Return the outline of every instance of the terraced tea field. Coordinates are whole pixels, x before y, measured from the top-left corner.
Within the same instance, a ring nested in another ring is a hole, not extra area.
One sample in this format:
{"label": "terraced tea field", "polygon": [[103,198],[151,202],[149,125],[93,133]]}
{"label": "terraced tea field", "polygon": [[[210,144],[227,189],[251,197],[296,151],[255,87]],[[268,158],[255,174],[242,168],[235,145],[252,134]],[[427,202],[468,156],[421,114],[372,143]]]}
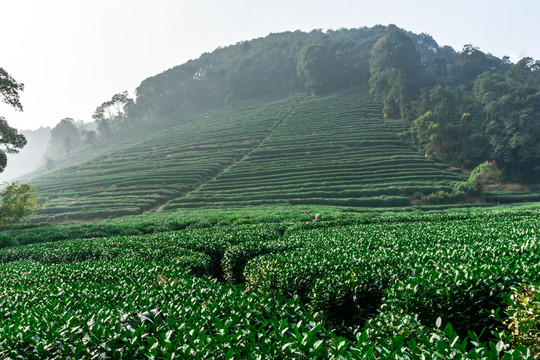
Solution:
{"label": "terraced tea field", "polygon": [[140,135],[135,139],[120,139],[102,149],[84,149],[73,156],[64,167],[52,172],[36,176],[27,180],[36,185],[40,194],[46,203],[46,208],[33,220],[93,219],[138,214],[158,207],[171,199],[180,197],[193,190],[239,160],[255,148],[271,131],[274,126],[282,121],[292,110],[297,101],[293,96],[282,101],[251,104],[238,110],[224,110],[217,113],[205,113],[175,127]]}
{"label": "terraced tea field", "polygon": [[28,182],[35,183],[47,206],[33,221],[55,221],[79,219],[96,219],[138,214],[151,210],[167,211],[197,207],[202,208],[236,207],[267,204],[276,205],[324,205],[357,208],[391,208],[411,206],[410,197],[442,190],[449,190],[455,181],[464,179],[461,175],[422,157],[397,138],[396,131],[381,119],[379,110],[362,87],[326,96],[308,97],[300,93],[283,99],[262,99],[228,109],[215,110],[192,116],[187,120],[160,130],[149,131],[134,138],[119,138],[109,143],[79,151],[54,171],[29,178]]}
{"label": "terraced tea field", "polygon": [[254,151],[237,163],[188,195],[169,202],[164,208],[168,210],[186,207],[240,206],[267,204],[290,205],[329,205],[353,207],[398,207],[411,205],[409,198],[414,193],[428,194],[440,190],[449,190],[456,181],[463,180],[462,176],[448,170],[446,166],[427,160],[397,138],[395,131],[391,130],[381,118],[379,109],[364,90],[355,89],[328,96],[305,99]]}
{"label": "terraced tea field", "polygon": [[[381,358],[494,359],[532,359],[539,355],[538,328],[540,301],[540,216],[537,210],[475,214],[385,217],[354,221],[265,223],[169,231],[139,236],[123,235],[101,238],[54,241],[0,249],[0,357],[8,359],[81,358],[143,359],[337,359]],[[514,320],[518,319],[511,295],[529,293],[528,320],[521,320],[518,332]],[[159,308],[164,316],[136,316]]]}

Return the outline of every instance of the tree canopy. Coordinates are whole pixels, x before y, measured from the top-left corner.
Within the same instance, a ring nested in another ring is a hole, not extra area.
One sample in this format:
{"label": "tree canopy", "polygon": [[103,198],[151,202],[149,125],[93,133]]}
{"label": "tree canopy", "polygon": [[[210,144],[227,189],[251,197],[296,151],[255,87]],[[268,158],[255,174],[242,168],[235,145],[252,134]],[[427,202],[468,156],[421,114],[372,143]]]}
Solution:
{"label": "tree canopy", "polygon": [[81,147],[82,143],[81,135],[75,123],[74,119],[70,118],[64,118],[51,130],[51,134],[48,151],[48,155],[52,158],[55,159],[70,155],[71,151]]}
{"label": "tree canopy", "polygon": [[[101,137],[108,138],[115,132],[121,131],[120,129],[133,126],[136,121],[137,115],[133,110],[135,104],[133,99],[128,97],[128,91],[123,91],[125,92],[113,95],[111,99],[102,103],[101,105],[97,107],[92,117],[98,123],[98,131]],[[131,116],[130,122],[126,121]]]}
{"label": "tree canopy", "polygon": [[0,227],[19,222],[24,218],[36,212],[40,207],[37,197],[35,187],[25,184],[16,183],[6,184],[4,188],[0,193]]}
{"label": "tree canopy", "polygon": [[[6,154],[12,153],[16,153],[27,144],[24,135],[18,133],[16,129],[9,126],[7,121],[4,117],[0,116],[0,173],[4,170],[7,164],[7,158]],[[17,110],[22,111],[23,109],[19,96],[19,92],[24,90],[24,84],[17,82],[7,71],[0,67],[0,95],[3,102],[13,107]]]}
{"label": "tree canopy", "polygon": [[323,32],[317,29],[308,33],[299,31],[271,34],[266,37],[238,43],[229,47],[219,48],[212,52],[144,80],[136,90],[136,100],[133,114],[137,114],[142,122],[181,121],[186,112],[196,111],[237,101],[286,92],[307,89],[315,93],[330,91],[345,87],[366,84],[369,77],[369,54],[374,43],[384,32],[387,27],[377,26],[372,28],[346,29]]}
{"label": "tree canopy", "polygon": [[24,91],[24,84],[17,82],[7,71],[0,67],[0,94],[2,97],[2,101],[20,111],[24,110],[20,101],[19,92]]}

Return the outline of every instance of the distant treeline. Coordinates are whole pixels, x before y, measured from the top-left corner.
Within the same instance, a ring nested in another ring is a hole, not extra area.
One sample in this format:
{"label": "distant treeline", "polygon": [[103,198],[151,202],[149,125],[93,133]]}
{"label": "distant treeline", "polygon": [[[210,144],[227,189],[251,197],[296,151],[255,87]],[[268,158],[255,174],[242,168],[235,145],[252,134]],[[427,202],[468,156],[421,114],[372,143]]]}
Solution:
{"label": "distant treeline", "polygon": [[127,93],[117,94],[97,108],[94,118],[98,125],[98,135],[103,137],[132,128],[151,126],[161,123],[181,121],[191,112],[258,97],[301,90],[321,94],[352,86],[369,85],[371,95],[381,104],[383,115],[387,118],[400,120],[405,135],[428,157],[460,167],[472,168],[485,161],[494,161],[509,179],[527,182],[539,181],[540,170],[540,62],[527,57],[514,64],[506,57],[501,59],[467,44],[459,53],[447,45],[442,47],[429,35],[410,33],[394,25],[377,27],[304,32],[298,31],[275,34],[221,48],[144,80],[137,89],[135,100],[128,98]]}

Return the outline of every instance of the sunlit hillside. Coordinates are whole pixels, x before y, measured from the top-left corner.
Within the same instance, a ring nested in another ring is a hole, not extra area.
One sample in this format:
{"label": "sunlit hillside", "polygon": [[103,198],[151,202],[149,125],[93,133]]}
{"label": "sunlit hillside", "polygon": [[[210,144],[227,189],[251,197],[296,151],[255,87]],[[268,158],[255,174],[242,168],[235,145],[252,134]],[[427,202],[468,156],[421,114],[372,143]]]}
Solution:
{"label": "sunlit hillside", "polygon": [[389,129],[380,115],[380,111],[367,94],[365,89],[354,89],[327,96],[310,97],[299,100],[286,118],[258,146],[239,162],[186,196],[168,202],[163,209],[212,206],[238,206],[268,204],[295,205],[329,205],[359,207],[398,207],[411,205],[410,198],[414,193],[429,193],[449,188],[462,177],[451,171],[445,166],[427,160],[396,137],[396,132]]}
{"label": "sunlit hillside", "polygon": [[23,180],[35,185],[45,205],[34,221],[89,220],[197,208],[232,208],[250,206],[332,206],[355,211],[382,211],[405,208],[427,210],[443,207],[489,206],[515,202],[540,201],[540,170],[538,166],[540,77],[535,69],[540,63],[526,57],[514,65],[467,44],[460,53],[447,46],[439,46],[430,35],[410,33],[394,25],[334,31],[288,32],[270,35],[221,48],[141,81],[134,100],[125,92],[116,94],[97,107],[93,115],[95,131],[78,130],[72,118],[64,119],[51,131],[48,164]]}
{"label": "sunlit hillside", "polygon": [[463,176],[418,154],[398,138],[395,131],[389,128],[364,87],[328,95],[314,97],[300,92],[282,99],[269,98],[196,115],[181,124],[111,142],[105,147],[83,148],[62,166],[52,172],[36,175],[32,180],[45,202],[45,207],[34,220],[93,219],[138,214],[148,211],[168,211],[181,208],[259,205],[332,205],[350,207],[410,207],[412,196],[450,189]]}

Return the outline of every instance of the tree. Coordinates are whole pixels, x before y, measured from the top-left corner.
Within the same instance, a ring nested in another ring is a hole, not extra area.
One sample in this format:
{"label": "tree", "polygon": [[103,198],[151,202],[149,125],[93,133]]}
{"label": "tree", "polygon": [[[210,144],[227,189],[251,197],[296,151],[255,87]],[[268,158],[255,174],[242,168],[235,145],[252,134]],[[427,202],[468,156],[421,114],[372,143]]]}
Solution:
{"label": "tree", "polygon": [[2,95],[2,101],[20,111],[24,110],[23,109],[19,96],[19,91],[24,91],[24,84],[16,82],[14,78],[10,75],[2,68],[0,68],[0,95]]}
{"label": "tree", "polygon": [[104,119],[100,119],[102,120],[97,120],[97,131],[100,137],[104,139],[106,139],[110,138],[113,134],[111,127],[108,120]]}
{"label": "tree", "polygon": [[506,74],[507,78],[511,79],[520,86],[529,87],[540,88],[540,60],[534,61],[534,59],[530,57],[526,57],[515,63],[517,64],[512,65]]}
{"label": "tree", "polygon": [[502,74],[508,69],[509,65],[506,58],[500,59],[488,53],[487,54],[479,50],[479,48],[469,44],[464,46],[462,51],[457,54],[455,63],[450,66],[448,70],[450,75],[456,83],[461,83],[466,85],[471,88],[477,76],[487,71]]}
{"label": "tree", "polygon": [[425,156],[440,161],[451,162],[453,157],[457,150],[456,128],[440,122],[440,115],[429,111],[413,121],[411,128],[412,139],[417,148],[425,154]]}
{"label": "tree", "polygon": [[54,169],[55,167],[56,169],[56,162],[51,157],[47,157],[46,160],[46,169],[49,170],[49,171]]}
{"label": "tree", "polygon": [[499,74],[487,71],[477,77],[475,81],[474,80],[473,90],[476,100],[485,106],[492,101],[498,100],[503,96],[508,94],[511,89],[511,84],[505,80],[503,76]]}
{"label": "tree", "polygon": [[[18,134],[17,130],[9,126],[5,118],[0,115],[0,173],[4,170],[7,164],[7,153],[16,153],[27,143],[23,134]],[[2,68],[0,68],[0,93],[3,102],[13,107],[18,111],[22,111],[23,108],[19,98],[19,92],[24,90],[24,84],[16,82],[14,78],[10,75]]]}
{"label": "tree", "polygon": [[327,85],[331,71],[330,66],[331,64],[330,57],[327,50],[327,46],[318,44],[314,45],[309,45],[302,49],[298,65],[298,73],[305,78],[305,86],[313,93],[320,93]]}
{"label": "tree", "polygon": [[5,118],[1,116],[0,117],[0,173],[4,170],[7,164],[7,158],[6,154],[18,153],[19,149],[23,148],[26,143],[26,139],[23,134],[18,134],[17,130],[9,126]]}
{"label": "tree", "polygon": [[311,44],[306,46],[301,50],[297,68],[299,77],[305,79],[305,87],[313,93],[319,94],[343,88],[367,83],[367,79],[369,78],[368,47],[357,42],[347,36],[342,34],[318,44]]}
{"label": "tree", "polygon": [[82,141],[84,144],[89,145],[93,144],[97,142],[97,135],[96,131],[92,130],[88,131],[89,130],[82,130],[81,135]]}
{"label": "tree", "polygon": [[75,124],[75,121],[71,118],[63,118],[51,131],[51,136],[49,144],[49,155],[55,158],[61,158],[64,154],[69,156],[71,151],[79,148],[82,144],[81,137],[78,129]]}
{"label": "tree", "polygon": [[370,70],[371,76],[369,81],[370,89],[370,94],[379,102],[383,105],[383,111],[387,117],[396,117],[399,115],[403,122],[403,127],[405,131],[405,117],[408,111],[411,101],[418,96],[419,85],[422,72],[421,58],[412,40],[407,36],[405,32],[394,25],[390,25],[388,34],[380,38],[375,44],[373,48],[370,60]]}
{"label": "tree", "polygon": [[474,92],[475,96],[483,106],[483,111],[485,115],[485,130],[491,146],[490,159],[494,160],[507,177],[527,182],[537,181],[540,174],[540,120],[540,94],[536,89],[523,86],[500,75],[487,72],[477,78],[474,84]]}
{"label": "tree", "polygon": [[35,187],[30,185],[14,182],[10,184],[5,183],[5,187],[0,193],[0,226],[2,227],[10,224],[17,223],[26,217],[35,213],[41,206],[38,200]]}
{"label": "tree", "polygon": [[109,137],[111,132],[120,131],[120,130],[128,117],[129,113],[134,109],[134,100],[128,97],[128,91],[121,93],[115,94],[110,100],[106,101],[97,107],[92,117],[98,124],[98,130],[100,123],[107,123],[109,127],[110,132],[99,132],[105,137]]}
{"label": "tree", "polygon": [[69,137],[65,137],[64,140],[63,148],[65,149],[66,153],[66,154],[69,158],[71,147],[72,149],[71,140]]}

